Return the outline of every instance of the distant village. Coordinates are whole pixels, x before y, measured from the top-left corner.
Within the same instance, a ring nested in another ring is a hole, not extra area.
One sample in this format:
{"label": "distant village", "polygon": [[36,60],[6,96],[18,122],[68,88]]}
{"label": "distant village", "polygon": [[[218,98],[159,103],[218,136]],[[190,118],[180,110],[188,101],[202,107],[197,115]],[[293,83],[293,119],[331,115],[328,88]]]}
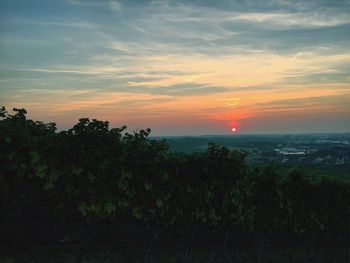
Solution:
{"label": "distant village", "polygon": [[[252,150],[253,155],[250,161],[256,162],[275,161],[286,164],[310,164],[320,166],[342,166],[350,163],[350,145],[348,141],[338,141],[318,140],[313,144],[294,146],[296,147],[286,147],[280,144],[278,147],[274,148],[273,151],[269,150]],[[330,146],[330,147],[325,148],[324,145],[326,144]]]}

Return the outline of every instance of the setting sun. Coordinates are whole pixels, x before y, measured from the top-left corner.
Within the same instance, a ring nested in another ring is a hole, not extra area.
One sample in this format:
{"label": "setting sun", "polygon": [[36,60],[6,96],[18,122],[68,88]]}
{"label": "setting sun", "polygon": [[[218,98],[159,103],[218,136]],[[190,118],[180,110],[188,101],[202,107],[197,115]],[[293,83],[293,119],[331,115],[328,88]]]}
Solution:
{"label": "setting sun", "polygon": [[98,263],[113,261],[132,262],[254,262],[309,262],[328,261],[349,263],[350,229],[350,0],[59,0],[0,0],[0,241],[1,245],[0,262],[88,261]]}

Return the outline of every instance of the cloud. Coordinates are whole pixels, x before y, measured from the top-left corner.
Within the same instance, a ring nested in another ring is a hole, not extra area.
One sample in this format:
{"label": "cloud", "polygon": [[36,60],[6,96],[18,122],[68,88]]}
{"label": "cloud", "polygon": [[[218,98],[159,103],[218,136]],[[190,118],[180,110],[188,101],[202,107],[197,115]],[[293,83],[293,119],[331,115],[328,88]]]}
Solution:
{"label": "cloud", "polygon": [[252,1],[225,0],[221,1],[197,0],[138,1],[134,0],[106,1],[88,1],[69,0],[48,5],[43,2],[33,2],[33,8],[24,11],[22,5],[12,2],[3,10],[0,44],[0,77],[2,101],[27,105],[39,112],[57,113],[68,118],[70,113],[91,112],[114,118],[135,120],[143,114],[154,122],[186,117],[189,124],[197,119],[215,123],[256,117],[265,114],[281,116],[289,111],[323,112],[327,110],[344,112],[349,84],[350,6],[349,1],[286,1],[282,0]]}
{"label": "cloud", "polygon": [[111,74],[115,74],[121,72],[116,68],[101,67],[97,69],[92,67],[79,67],[79,69],[77,70],[73,68],[69,69],[69,68],[65,69],[53,68],[6,68],[0,69],[1,70],[10,70],[17,71],[34,72],[46,73],[71,74],[85,74],[90,75]]}
{"label": "cloud", "polygon": [[348,106],[350,101],[350,94],[348,91],[347,93],[339,94],[324,96],[319,96],[305,97],[289,99],[283,99],[268,101],[270,102],[259,103],[258,107],[264,111],[275,111],[273,112],[284,111],[288,112],[295,111],[305,112],[312,111],[324,111],[335,110],[339,111],[340,109],[345,110],[350,113]]}
{"label": "cloud", "polygon": [[227,20],[249,21],[248,22],[255,23],[260,26],[265,23],[267,27],[269,27],[296,28],[307,28],[332,27],[346,24],[350,23],[350,15],[346,14],[342,14],[334,17],[329,17],[329,14],[325,13],[324,14],[316,12],[298,13],[281,13],[277,12],[275,13],[240,13],[232,16],[232,18]]}
{"label": "cloud", "polygon": [[122,4],[118,1],[112,0],[114,1],[110,1],[111,9],[112,7],[113,11],[120,11],[122,8]]}
{"label": "cloud", "polygon": [[127,88],[128,91],[147,93],[156,94],[161,94],[171,96],[191,96],[195,95],[200,96],[228,91],[228,89],[224,87],[218,87],[206,85],[195,83],[181,83],[179,84],[164,86],[157,87],[151,86],[137,86],[132,88]]}
{"label": "cloud", "polygon": [[90,7],[97,7],[99,6],[98,2],[91,0],[65,0],[66,2],[67,3],[71,5],[81,6]]}
{"label": "cloud", "polygon": [[287,75],[286,81],[290,83],[303,84],[308,84],[331,83],[340,83],[349,84],[349,90],[350,88],[350,79],[349,75],[350,69],[350,55],[349,58],[344,58],[337,61],[328,61],[323,64],[324,70],[320,69],[316,71],[312,72],[291,72],[289,77]]}

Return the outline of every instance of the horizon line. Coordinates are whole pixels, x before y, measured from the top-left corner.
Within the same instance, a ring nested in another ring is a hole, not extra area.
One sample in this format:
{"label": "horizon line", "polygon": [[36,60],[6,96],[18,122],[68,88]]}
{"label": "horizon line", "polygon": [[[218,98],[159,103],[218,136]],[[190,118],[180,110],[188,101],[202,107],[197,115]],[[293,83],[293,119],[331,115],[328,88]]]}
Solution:
{"label": "horizon line", "polygon": [[299,136],[306,135],[350,135],[350,131],[346,131],[344,132],[294,132],[290,133],[278,132],[269,132],[263,133],[265,132],[257,133],[248,133],[250,132],[242,133],[237,133],[217,134],[207,134],[179,135],[153,135],[149,136],[150,138],[155,137],[200,137],[227,136],[231,136],[250,135],[255,136],[268,135],[272,135],[276,136],[281,135],[301,135]]}

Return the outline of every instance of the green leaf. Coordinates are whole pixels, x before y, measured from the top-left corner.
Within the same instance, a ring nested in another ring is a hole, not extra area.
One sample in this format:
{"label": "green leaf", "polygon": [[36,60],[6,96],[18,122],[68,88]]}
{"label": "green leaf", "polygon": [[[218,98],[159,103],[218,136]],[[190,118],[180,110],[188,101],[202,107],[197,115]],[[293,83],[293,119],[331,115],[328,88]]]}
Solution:
{"label": "green leaf", "polygon": [[82,215],[85,216],[87,215],[88,211],[88,207],[86,203],[84,202],[83,202],[79,204],[79,208],[78,208]]}
{"label": "green leaf", "polygon": [[37,165],[36,168],[36,175],[41,178],[43,178],[45,176],[47,168],[47,165],[43,164],[39,165]]}
{"label": "green leaf", "polygon": [[111,202],[107,202],[105,205],[105,210],[108,215],[110,215],[116,210],[116,206]]}
{"label": "green leaf", "polygon": [[121,199],[123,200],[118,200],[118,202],[117,202],[119,207],[129,207],[129,202],[125,200]]}
{"label": "green leaf", "polygon": [[148,182],[145,182],[144,186],[147,191],[151,190],[153,187],[152,183],[150,181],[146,181]]}
{"label": "green leaf", "polygon": [[138,219],[141,219],[143,216],[142,210],[141,209],[137,207],[138,208],[134,208],[132,211],[133,216]]}
{"label": "green leaf", "polygon": [[48,182],[44,185],[44,189],[47,191],[51,190],[54,186],[52,183]]}
{"label": "green leaf", "polygon": [[38,162],[39,162],[40,158],[39,154],[36,152],[32,152],[30,153],[32,157],[31,163],[32,161],[32,164],[34,164]]}
{"label": "green leaf", "polygon": [[163,201],[161,199],[157,199],[156,204],[158,208],[161,208],[163,205]]}
{"label": "green leaf", "polygon": [[80,167],[73,167],[72,169],[72,173],[75,175],[80,175],[83,171],[84,170]]}

